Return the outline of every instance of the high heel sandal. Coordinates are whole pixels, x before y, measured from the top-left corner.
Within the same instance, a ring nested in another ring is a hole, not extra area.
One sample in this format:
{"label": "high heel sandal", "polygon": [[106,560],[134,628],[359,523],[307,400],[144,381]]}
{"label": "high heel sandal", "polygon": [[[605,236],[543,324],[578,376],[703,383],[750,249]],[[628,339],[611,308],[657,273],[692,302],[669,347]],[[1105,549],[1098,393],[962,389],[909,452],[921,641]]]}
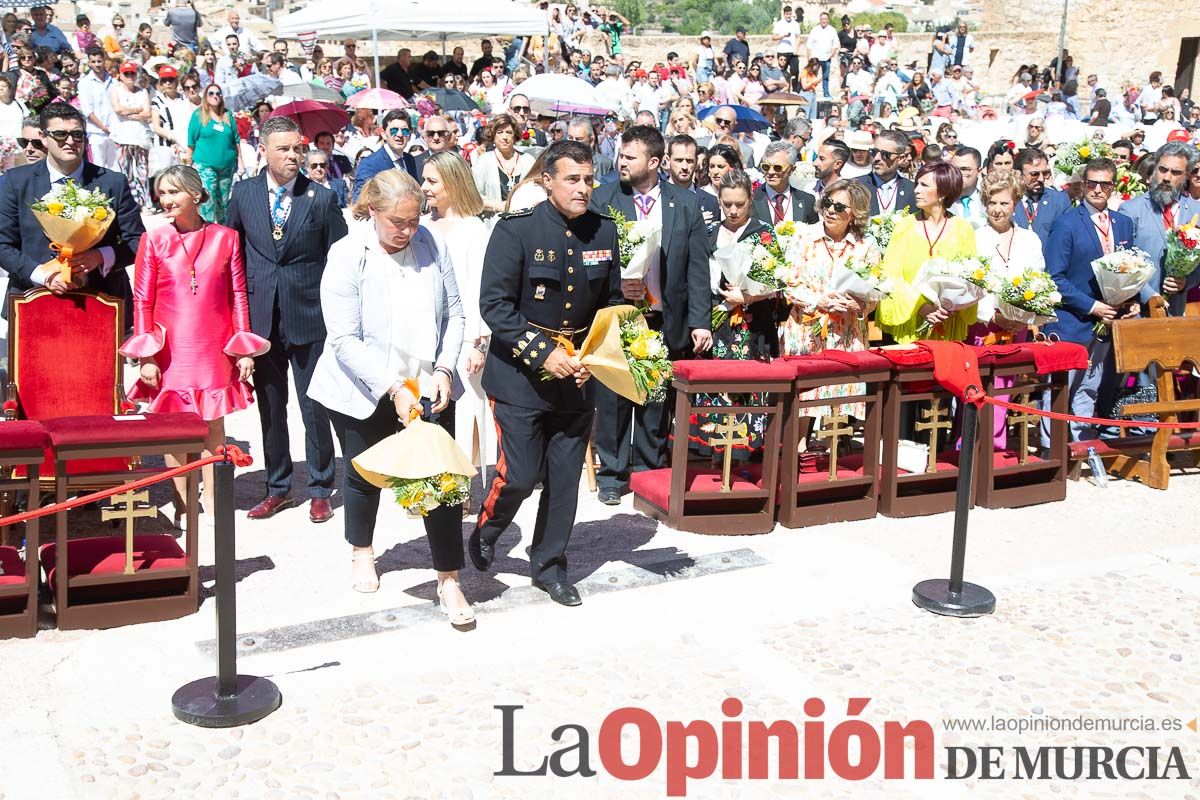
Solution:
{"label": "high heel sandal", "polygon": [[437,595],[441,611],[448,616],[450,624],[457,630],[465,632],[475,629],[476,625],[476,621],[474,611],[469,605],[465,608],[452,610],[447,607],[442,590],[442,585],[437,586]]}
{"label": "high heel sandal", "polygon": [[[380,582],[377,575],[374,579],[362,580],[355,580],[351,587],[356,591],[362,593],[375,593],[380,587]],[[375,557],[373,553],[362,553],[352,555],[352,564],[366,560],[370,560],[373,571],[375,564]]]}

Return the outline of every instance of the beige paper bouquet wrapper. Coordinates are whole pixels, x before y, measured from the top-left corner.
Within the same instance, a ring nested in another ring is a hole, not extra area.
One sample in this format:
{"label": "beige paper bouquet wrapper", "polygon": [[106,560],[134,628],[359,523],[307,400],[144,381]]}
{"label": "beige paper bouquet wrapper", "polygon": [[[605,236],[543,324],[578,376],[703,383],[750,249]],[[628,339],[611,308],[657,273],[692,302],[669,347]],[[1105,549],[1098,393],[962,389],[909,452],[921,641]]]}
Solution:
{"label": "beige paper bouquet wrapper", "polygon": [[352,463],[361,476],[373,485],[383,489],[390,488],[392,479],[417,479],[430,477],[444,473],[473,477],[478,473],[468,457],[445,430],[437,425],[416,418],[405,429],[384,439],[359,455]]}
{"label": "beige paper bouquet wrapper", "polygon": [[[90,217],[81,221],[63,218],[45,211],[30,209],[51,242],[58,247],[61,256],[60,261],[92,248],[102,240],[116,215],[110,212],[104,220],[97,220]],[[63,281],[70,281],[70,268],[63,263],[66,274]]]}
{"label": "beige paper bouquet wrapper", "polygon": [[[596,314],[587,336],[575,354],[582,365],[588,368],[594,377],[614,392],[640,405],[645,404],[645,398],[637,389],[626,357],[622,347],[620,327],[621,317],[639,311],[629,304],[603,308]],[[645,326],[644,318],[639,317]]]}

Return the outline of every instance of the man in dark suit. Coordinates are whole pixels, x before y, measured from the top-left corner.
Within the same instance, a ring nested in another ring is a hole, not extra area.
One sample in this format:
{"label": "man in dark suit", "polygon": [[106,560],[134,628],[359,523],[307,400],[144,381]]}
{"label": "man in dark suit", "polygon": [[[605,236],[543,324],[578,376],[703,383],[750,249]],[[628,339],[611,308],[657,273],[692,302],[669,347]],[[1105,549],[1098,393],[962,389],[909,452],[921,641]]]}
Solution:
{"label": "man in dark suit", "polygon": [[[1115,250],[1130,248],[1133,237],[1133,222],[1126,214],[1108,210],[1107,205],[1114,189],[1117,169],[1111,160],[1104,158],[1090,161],[1084,171],[1084,202],[1063,214],[1055,221],[1044,246],[1047,269],[1063,298],[1057,320],[1043,327],[1043,332],[1057,334],[1061,339],[1085,345],[1089,350],[1089,369],[1070,371],[1069,382],[1072,415],[1094,417],[1106,413],[1111,405],[1118,377],[1116,370],[1110,334],[1098,339],[1093,328],[1097,321],[1109,323],[1118,318],[1136,317],[1141,311],[1136,297],[1117,308],[1104,302],[1091,265],[1093,261]],[[1070,426],[1072,440],[1096,439],[1101,434],[1095,426],[1072,422]]]}
{"label": "man in dark suit", "polygon": [[402,167],[420,183],[421,177],[414,156],[405,151],[412,135],[412,129],[409,116],[404,110],[393,109],[386,114],[382,126],[382,136],[383,144],[376,152],[362,160],[355,171],[355,178],[351,201],[356,201],[362,188],[369,179],[378,173],[391,168]]}
{"label": "man in dark suit", "polygon": [[798,223],[811,224],[818,220],[814,195],[790,186],[790,179],[798,157],[793,145],[785,141],[777,141],[768,145],[759,166],[764,176],[765,184],[753,193],[753,217],[768,225],[775,226],[787,220],[793,220]]}
{"label": "man in dark suit", "polygon": [[567,129],[567,139],[585,144],[593,153],[592,161],[596,178],[602,178],[614,171],[614,165],[611,160],[596,150],[596,139],[594,129],[590,120],[585,117],[575,117],[569,121]]}
{"label": "man in dark suit", "polygon": [[270,351],[256,360],[256,396],[262,428],[268,496],[248,513],[249,519],[264,519],[295,503],[290,493],[292,473],[287,417],[289,365],[293,372],[304,426],[311,521],[323,522],[333,517],[329,501],[334,481],[334,449],[329,419],[324,408],[307,397],[308,387],[326,336],[320,302],[320,284],[329,247],[348,232],[333,192],[298,173],[305,151],[297,124],[288,117],[273,117],[262,124],[259,149],[267,165],[256,177],[236,183],[228,209],[226,225],[239,232],[246,268],[252,331],[272,342]]}
{"label": "man in dark suit", "polygon": [[[20,293],[42,285],[57,294],[78,288],[94,289],[127,300],[131,298],[130,285],[124,268],[133,262],[140,237],[144,231],[139,210],[124,176],[85,161],[86,141],[85,119],[78,110],[67,104],[55,103],[46,106],[40,114],[39,123],[47,155],[42,161],[8,170],[0,190],[0,265],[8,274],[9,292]],[[52,185],[63,183],[71,179],[78,187],[100,192],[111,199],[116,218],[96,248],[74,254],[70,260],[72,269],[70,282],[62,281],[58,262],[50,248],[50,242],[28,207],[51,190]],[[126,320],[132,320],[132,314],[127,311]]]}
{"label": "man in dark suit", "polygon": [[913,182],[898,174],[904,154],[908,152],[909,140],[904,133],[892,130],[879,131],[874,139],[871,154],[872,173],[855,179],[871,191],[871,216],[905,210],[916,213]]}
{"label": "man in dark suit", "polygon": [[672,185],[695,196],[702,214],[705,225],[710,227],[721,219],[720,207],[716,197],[706,192],[697,190],[694,183],[697,161],[698,146],[694,139],[687,135],[677,135],[667,141],[667,164],[669,179]]}
{"label": "man in dark suit", "polygon": [[1053,174],[1044,152],[1036,148],[1028,147],[1019,151],[1014,160],[1014,169],[1020,173],[1026,187],[1026,194],[1017,204],[1014,214],[1014,223],[1020,227],[1033,230],[1045,246],[1052,228],[1057,219],[1072,209],[1071,199],[1065,193],[1046,186]]}
{"label": "man in dark suit", "polygon": [[[622,280],[622,292],[631,303],[646,301],[651,309],[645,314],[650,327],[661,330],[672,360],[709,350],[712,345],[708,247],[702,215],[695,196],[660,179],[659,170],[666,147],[661,133],[652,126],[636,125],[623,132],[618,162],[619,182],[602,186],[593,194],[592,207],[602,213],[620,212],[629,221],[648,219],[661,225],[661,243],[657,257],[651,256],[651,264],[644,280]],[[670,401],[637,406],[601,385],[596,391],[597,422],[594,441],[602,464],[597,476],[600,502],[610,505],[619,504],[621,491],[627,490],[630,472],[665,467],[667,438],[670,422]],[[631,418],[633,425],[633,444],[630,439]]]}

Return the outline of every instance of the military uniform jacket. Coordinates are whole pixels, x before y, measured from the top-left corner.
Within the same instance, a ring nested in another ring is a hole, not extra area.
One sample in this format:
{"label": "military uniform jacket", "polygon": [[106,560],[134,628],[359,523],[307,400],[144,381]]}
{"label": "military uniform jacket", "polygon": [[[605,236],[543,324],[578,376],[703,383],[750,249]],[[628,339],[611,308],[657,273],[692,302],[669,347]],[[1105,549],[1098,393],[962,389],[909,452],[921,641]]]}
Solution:
{"label": "military uniform jacket", "polygon": [[554,331],[576,332],[572,342],[578,347],[599,308],[624,303],[620,283],[620,265],[616,225],[610,217],[590,210],[569,221],[548,200],[528,210],[504,215],[495,226],[486,252],[480,294],[480,314],[491,331],[491,344],[481,384],[488,395],[499,402],[541,410],[592,410],[591,382],[580,388],[570,379],[542,381],[539,375],[542,364],[556,346]]}

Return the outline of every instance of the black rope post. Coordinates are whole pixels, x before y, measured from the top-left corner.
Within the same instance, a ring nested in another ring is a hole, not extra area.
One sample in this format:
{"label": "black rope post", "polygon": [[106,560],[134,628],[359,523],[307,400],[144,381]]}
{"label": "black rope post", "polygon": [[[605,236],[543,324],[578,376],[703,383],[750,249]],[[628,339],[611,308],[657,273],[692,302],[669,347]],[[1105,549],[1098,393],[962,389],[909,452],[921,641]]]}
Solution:
{"label": "black rope post", "polygon": [[253,723],[267,716],[279,707],[282,699],[278,687],[268,679],[236,673],[236,587],[234,504],[234,465],[228,457],[214,466],[216,609],[217,627],[217,676],[197,679],[181,687],[173,695],[172,706],[175,716],[183,722],[201,727],[217,728],[234,727]]}
{"label": "black rope post", "polygon": [[[936,614],[959,617],[976,617],[992,613],[995,608],[995,597],[987,588],[963,581],[968,521],[971,501],[979,412],[978,406],[969,401],[964,403],[962,435],[957,486],[950,579],[931,579],[920,582],[914,588],[912,597],[914,604]],[[970,386],[966,394],[971,397],[971,389],[979,390]]]}

